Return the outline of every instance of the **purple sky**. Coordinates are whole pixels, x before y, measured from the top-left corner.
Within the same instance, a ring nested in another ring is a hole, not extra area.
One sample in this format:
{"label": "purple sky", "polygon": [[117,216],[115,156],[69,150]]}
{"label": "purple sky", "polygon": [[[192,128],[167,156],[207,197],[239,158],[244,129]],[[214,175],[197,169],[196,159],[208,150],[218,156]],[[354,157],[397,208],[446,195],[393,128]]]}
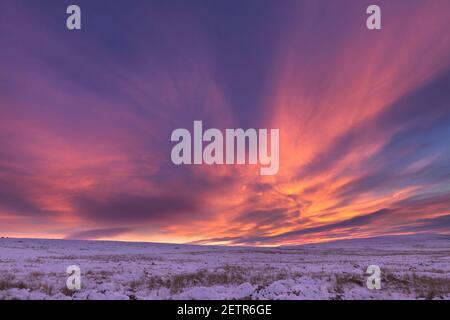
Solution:
{"label": "purple sky", "polygon": [[[108,239],[233,244],[271,245],[390,234],[423,233],[450,233],[450,1],[442,0],[375,1],[382,9],[382,30],[368,31],[365,10],[374,1],[232,0],[137,1],[92,0],[62,1],[3,0],[0,9],[0,235],[22,237]],[[280,172],[275,176],[261,177],[256,166],[174,166],[170,159],[170,133],[178,127],[192,130],[193,120],[201,120],[207,128],[280,128]],[[82,9],[82,31],[68,31],[65,26],[67,5],[77,3]]]}

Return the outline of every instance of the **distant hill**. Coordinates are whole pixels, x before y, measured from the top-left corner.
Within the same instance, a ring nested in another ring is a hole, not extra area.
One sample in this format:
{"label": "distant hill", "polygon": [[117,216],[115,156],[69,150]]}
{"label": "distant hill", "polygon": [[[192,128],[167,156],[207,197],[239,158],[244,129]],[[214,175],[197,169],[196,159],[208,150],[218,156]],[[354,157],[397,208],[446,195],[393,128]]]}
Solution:
{"label": "distant hill", "polygon": [[340,247],[344,248],[349,247],[374,247],[378,248],[389,247],[405,247],[414,248],[421,247],[419,248],[428,247],[432,248],[439,247],[446,247],[450,248],[450,235],[440,234],[416,234],[412,235],[391,235],[363,238],[348,239],[332,241],[323,243],[298,245],[285,246],[281,246],[281,248],[331,248]]}

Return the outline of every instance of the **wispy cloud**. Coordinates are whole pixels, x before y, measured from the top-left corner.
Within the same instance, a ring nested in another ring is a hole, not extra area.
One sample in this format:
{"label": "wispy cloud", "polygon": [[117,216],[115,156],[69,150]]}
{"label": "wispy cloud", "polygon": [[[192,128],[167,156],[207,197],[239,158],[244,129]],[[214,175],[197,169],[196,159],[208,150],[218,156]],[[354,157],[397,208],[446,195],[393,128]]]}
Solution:
{"label": "wispy cloud", "polygon": [[[118,1],[100,2],[80,0],[84,21],[82,32],[69,33],[61,22],[65,12],[63,3],[5,0],[0,13],[0,216],[0,233],[9,235],[57,237],[271,245],[396,233],[425,232],[448,232],[450,164],[450,40],[449,1],[381,1],[384,28],[379,32],[369,32],[364,26],[365,3],[355,1],[332,3],[328,1],[248,1],[238,4],[227,1],[163,2],[134,1],[125,6]],[[220,128],[275,127],[280,129],[280,173],[273,177],[260,177],[255,166],[207,166],[175,167],[170,160],[170,132],[177,127],[191,128],[193,121],[201,119],[205,126]]]}

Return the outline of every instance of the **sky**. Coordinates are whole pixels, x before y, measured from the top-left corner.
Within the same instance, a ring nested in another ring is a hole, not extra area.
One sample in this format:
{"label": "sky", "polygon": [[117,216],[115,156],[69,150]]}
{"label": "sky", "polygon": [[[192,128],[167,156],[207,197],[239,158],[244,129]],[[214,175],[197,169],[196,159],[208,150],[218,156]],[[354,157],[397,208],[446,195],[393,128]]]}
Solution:
{"label": "sky", "polygon": [[[450,2],[446,0],[350,1],[260,0],[118,1],[0,0],[0,236],[271,246],[395,234],[450,233]],[[202,120],[204,128],[278,128],[280,132],[280,167],[277,175],[261,176],[256,165],[209,165],[175,166],[171,161],[171,132],[178,127],[192,130],[194,120]],[[78,3],[82,13],[82,30],[70,31],[66,28],[66,6]],[[381,7],[382,30],[366,29],[366,7],[375,3]]]}

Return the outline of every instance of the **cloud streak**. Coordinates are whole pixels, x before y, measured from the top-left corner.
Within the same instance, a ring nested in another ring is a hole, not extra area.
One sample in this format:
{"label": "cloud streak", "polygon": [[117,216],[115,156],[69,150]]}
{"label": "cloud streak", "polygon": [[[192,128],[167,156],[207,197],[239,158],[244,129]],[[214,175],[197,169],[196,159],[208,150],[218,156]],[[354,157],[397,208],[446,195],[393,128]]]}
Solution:
{"label": "cloud streak", "polygon": [[[78,1],[83,11],[83,31],[69,33],[61,22],[65,12],[64,3],[5,0],[0,13],[0,228],[1,235],[22,236],[263,245],[290,244],[386,234],[430,232],[449,233],[450,129],[450,42],[449,1],[381,1],[383,24],[382,32],[370,32],[364,27],[365,3],[346,0],[339,4],[326,1],[248,1],[239,4],[227,1],[165,2],[134,1],[125,7],[118,1]],[[177,128],[191,128],[194,120],[202,120],[206,128],[280,128],[280,172],[275,177],[261,177],[254,166],[174,166],[170,160],[170,133]]]}

